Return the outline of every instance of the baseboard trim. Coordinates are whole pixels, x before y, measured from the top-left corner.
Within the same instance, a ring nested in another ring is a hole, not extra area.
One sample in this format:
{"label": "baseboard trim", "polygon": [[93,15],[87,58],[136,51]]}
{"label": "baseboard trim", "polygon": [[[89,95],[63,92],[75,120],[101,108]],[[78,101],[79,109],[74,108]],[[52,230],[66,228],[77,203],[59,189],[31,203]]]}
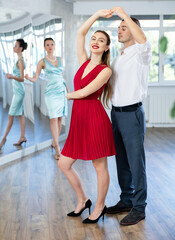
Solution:
{"label": "baseboard trim", "polygon": [[165,124],[159,123],[146,123],[146,127],[150,128],[154,127],[157,128],[155,127],[162,128],[172,128],[173,127],[174,128],[175,127],[175,123],[163,123]]}
{"label": "baseboard trim", "polygon": [[[52,142],[52,139],[49,139],[49,140],[36,144],[32,146],[28,147],[25,148],[12,153],[6,155],[2,157],[0,157],[0,166],[2,166],[6,164],[10,163],[14,161],[29,155],[35,152],[37,152],[46,148],[50,146]],[[67,134],[64,134],[60,136],[59,141],[62,142],[66,140],[67,136]]]}

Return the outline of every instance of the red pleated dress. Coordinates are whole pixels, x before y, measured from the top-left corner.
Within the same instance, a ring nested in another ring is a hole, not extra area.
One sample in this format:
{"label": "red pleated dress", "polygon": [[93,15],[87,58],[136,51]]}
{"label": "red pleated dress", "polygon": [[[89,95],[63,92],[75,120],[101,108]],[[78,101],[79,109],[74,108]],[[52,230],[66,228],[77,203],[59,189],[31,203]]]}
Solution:
{"label": "red pleated dress", "polygon": [[[71,120],[69,133],[63,149],[61,153],[63,155],[74,159],[91,160],[114,155],[116,154],[113,134],[112,127],[110,120],[103,106],[97,98],[101,95],[105,85],[97,91],[83,99],[76,99],[73,103]],[[79,90],[85,87],[96,78],[99,73],[107,66],[103,64],[104,65],[98,65],[82,79],[83,72],[90,60],[88,60],[80,67],[75,76],[74,81],[74,87],[75,91]]]}

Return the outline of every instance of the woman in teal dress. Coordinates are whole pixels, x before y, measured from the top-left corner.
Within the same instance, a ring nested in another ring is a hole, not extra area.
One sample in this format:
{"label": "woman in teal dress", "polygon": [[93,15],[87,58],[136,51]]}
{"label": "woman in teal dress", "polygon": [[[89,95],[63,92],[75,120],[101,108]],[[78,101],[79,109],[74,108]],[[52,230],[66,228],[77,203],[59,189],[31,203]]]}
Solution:
{"label": "woman in teal dress", "polygon": [[67,86],[63,77],[63,68],[62,63],[60,58],[54,56],[55,44],[54,40],[51,38],[46,38],[44,41],[44,47],[47,53],[47,56],[39,61],[36,72],[34,76],[35,77],[30,77],[27,75],[24,77],[32,82],[36,82],[40,74],[42,69],[44,69],[47,80],[47,83],[45,91],[45,102],[47,107],[48,113],[50,120],[50,126],[53,140],[52,147],[56,149],[56,154],[55,159],[58,160],[60,156],[60,150],[58,142],[59,137],[61,130],[62,122],[62,118],[63,116],[67,116],[67,100],[65,96],[67,93]]}
{"label": "woman in teal dress", "polygon": [[23,58],[22,53],[26,48],[27,50],[27,43],[22,39],[17,39],[17,40],[14,47],[14,52],[18,55],[18,59],[16,63],[13,68],[13,74],[6,74],[7,79],[14,79],[12,80],[13,90],[13,96],[9,111],[9,117],[6,131],[4,136],[0,144],[0,151],[2,147],[5,144],[7,136],[9,133],[13,124],[14,115],[15,116],[19,116],[21,132],[21,135],[17,143],[14,143],[14,145],[21,145],[22,143],[27,141],[25,135],[25,121],[23,113],[23,101],[25,93],[25,90],[23,82],[24,82],[24,74],[25,64]]}

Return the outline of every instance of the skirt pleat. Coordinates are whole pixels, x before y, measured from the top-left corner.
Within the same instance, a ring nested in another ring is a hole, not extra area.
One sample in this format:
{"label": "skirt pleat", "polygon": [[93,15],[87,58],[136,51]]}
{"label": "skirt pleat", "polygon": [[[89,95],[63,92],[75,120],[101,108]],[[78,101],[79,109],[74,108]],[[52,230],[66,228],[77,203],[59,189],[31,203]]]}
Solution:
{"label": "skirt pleat", "polygon": [[116,154],[113,135],[112,126],[109,118],[101,103],[98,99],[85,99],[83,100],[75,100],[73,104],[71,120],[70,128],[68,136],[66,142],[62,151],[62,155],[75,159],[89,160],[93,160],[98,159],[104,157],[111,156]]}

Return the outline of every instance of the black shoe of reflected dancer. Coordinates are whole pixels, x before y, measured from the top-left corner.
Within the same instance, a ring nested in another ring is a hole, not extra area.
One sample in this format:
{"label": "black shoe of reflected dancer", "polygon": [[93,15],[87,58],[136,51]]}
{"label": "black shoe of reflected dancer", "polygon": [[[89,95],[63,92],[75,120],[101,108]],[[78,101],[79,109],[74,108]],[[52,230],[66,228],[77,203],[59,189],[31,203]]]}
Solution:
{"label": "black shoe of reflected dancer", "polygon": [[90,220],[92,219],[86,218],[85,221],[84,219],[82,223],[87,224],[92,224],[97,223],[100,218],[102,217],[103,221],[104,219],[104,215],[106,212],[106,206],[105,206],[102,211],[102,212],[98,218],[94,220]]}
{"label": "black shoe of reflected dancer", "polygon": [[89,209],[89,213],[90,215],[90,210],[92,203],[90,199],[88,199],[85,204],[85,206],[80,212],[76,213],[73,211],[67,214],[67,216],[73,217],[77,217],[80,216],[83,211],[88,208]]}
{"label": "black shoe of reflected dancer", "polygon": [[21,146],[24,142],[26,145],[27,139],[22,139],[24,140],[18,141],[19,142],[12,144],[15,146]]}
{"label": "black shoe of reflected dancer", "polygon": [[115,205],[107,208],[106,213],[109,214],[114,214],[124,212],[130,211],[132,208],[132,206],[126,206],[121,200]]}

